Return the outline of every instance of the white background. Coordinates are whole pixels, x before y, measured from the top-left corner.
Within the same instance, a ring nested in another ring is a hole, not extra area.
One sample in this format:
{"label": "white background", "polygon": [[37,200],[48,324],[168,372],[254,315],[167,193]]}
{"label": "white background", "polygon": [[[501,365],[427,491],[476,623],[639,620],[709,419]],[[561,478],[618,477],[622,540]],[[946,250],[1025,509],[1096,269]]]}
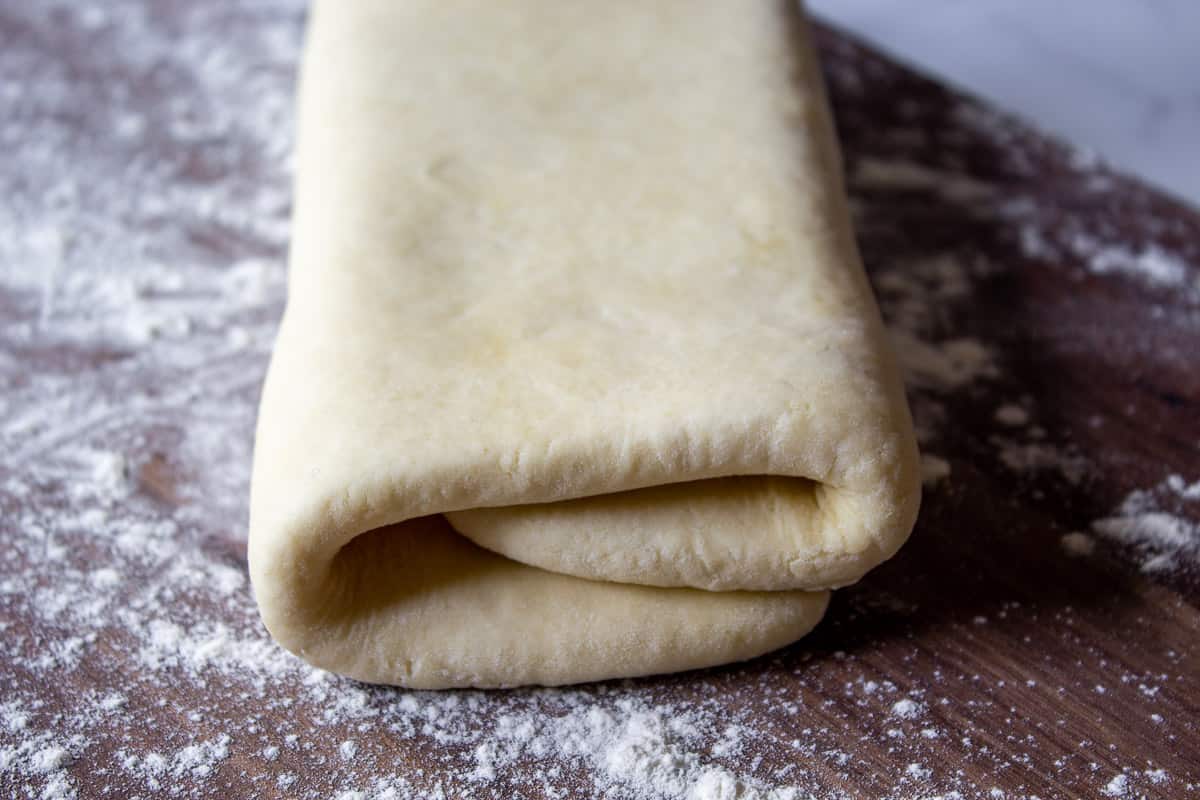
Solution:
{"label": "white background", "polygon": [[1200,0],[808,0],[811,11],[948,83],[958,85],[1073,143],[1089,147],[1116,168],[1137,174],[1200,207]]}

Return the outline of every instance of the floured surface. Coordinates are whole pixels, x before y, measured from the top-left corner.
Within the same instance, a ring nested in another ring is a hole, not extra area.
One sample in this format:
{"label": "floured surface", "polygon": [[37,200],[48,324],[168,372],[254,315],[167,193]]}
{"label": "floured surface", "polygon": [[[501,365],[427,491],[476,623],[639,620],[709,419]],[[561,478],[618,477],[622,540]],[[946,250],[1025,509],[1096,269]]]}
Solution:
{"label": "floured surface", "polygon": [[302,27],[300,4],[279,2],[244,11],[194,4],[25,4],[0,11],[0,134],[9,156],[0,161],[0,535],[6,564],[0,576],[0,794],[58,797],[412,797],[603,796],[652,798],[1001,796],[1187,797],[1197,791],[1197,561],[1181,548],[1169,569],[1141,571],[1163,538],[1105,536],[1092,523],[1159,512],[1194,526],[1200,514],[1185,490],[1200,479],[1196,456],[1200,308],[1174,280],[1176,262],[1196,281],[1198,217],[828,34],[823,40],[867,266],[905,362],[926,462],[927,501],[909,548],[833,604],[825,628],[804,644],[745,666],[572,691],[426,694],[374,688],[317,674],[273,646],[259,626],[244,574],[245,497],[254,402],[282,300],[292,73]]}

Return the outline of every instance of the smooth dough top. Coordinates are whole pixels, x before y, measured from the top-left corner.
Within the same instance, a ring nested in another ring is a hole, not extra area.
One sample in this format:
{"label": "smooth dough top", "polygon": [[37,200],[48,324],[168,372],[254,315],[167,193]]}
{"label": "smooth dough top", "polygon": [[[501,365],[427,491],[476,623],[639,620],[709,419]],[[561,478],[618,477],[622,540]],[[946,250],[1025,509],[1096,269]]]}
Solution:
{"label": "smooth dough top", "polygon": [[288,304],[263,394],[252,484],[250,567],[263,618],[278,640],[316,664],[368,680],[424,687],[566,682],[680,669],[755,655],[793,640],[816,624],[830,588],[852,582],[898,549],[911,530],[919,502],[917,454],[903,391],[850,231],[834,139],[811,46],[795,4],[762,0],[614,0],[608,3],[327,0],[314,8],[301,84],[297,182]]}

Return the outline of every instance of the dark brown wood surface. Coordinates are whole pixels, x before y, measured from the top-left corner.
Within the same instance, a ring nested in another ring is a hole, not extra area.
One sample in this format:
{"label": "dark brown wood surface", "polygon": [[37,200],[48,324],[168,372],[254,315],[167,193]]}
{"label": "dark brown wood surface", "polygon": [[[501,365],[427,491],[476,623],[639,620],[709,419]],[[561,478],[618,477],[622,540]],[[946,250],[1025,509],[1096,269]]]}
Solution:
{"label": "dark brown wood surface", "polygon": [[[796,797],[1185,797],[1200,794],[1200,579],[1196,541],[1175,542],[1172,563],[1154,569],[1145,541],[1090,535],[1094,553],[1067,553],[1061,537],[1118,514],[1129,493],[1150,490],[1184,539],[1199,537],[1200,504],[1162,487],[1200,482],[1200,214],[823,27],[818,34],[842,141],[861,248],[889,323],[943,357],[956,339],[979,346],[962,379],[913,370],[910,390],[925,452],[948,463],[950,474],[931,482],[913,539],[896,558],[834,598],[827,618],[811,637],[774,655],[726,668],[557,692],[417,694],[322,677],[272,649],[256,621],[245,574],[244,519],[254,403],[284,291],[278,280],[285,239],[286,202],[291,78],[303,31],[299,4],[116,3],[90,16],[71,5],[0,3],[1,204],[0,287],[0,545],[4,550],[0,589],[0,797],[334,797],[357,790],[361,797],[646,797],[651,789],[586,755],[527,749],[481,771],[479,750],[500,718],[525,720],[528,740],[562,731],[561,718],[593,705],[621,724],[630,707],[699,720],[675,750],[739,778],[741,788],[678,787],[677,796],[729,798],[793,786]],[[121,454],[130,486],[103,494],[71,487],[77,458],[79,444]],[[153,272],[155,264],[187,270],[181,284],[154,284],[114,317],[102,291],[135,267]],[[73,303],[68,279],[30,284],[29,259],[48,258],[40,227],[52,217],[69,238],[49,244],[57,273],[95,270]],[[209,297],[231,266],[255,258],[261,284]],[[147,342],[105,334],[114,318],[127,334],[136,304]],[[719,720],[737,723],[739,747],[721,750]],[[88,587],[107,587],[103,608],[78,611]],[[1000,406],[1018,405],[1030,419],[1016,426],[996,418]],[[121,536],[141,531],[129,556]],[[47,309],[55,284],[68,293]]]}

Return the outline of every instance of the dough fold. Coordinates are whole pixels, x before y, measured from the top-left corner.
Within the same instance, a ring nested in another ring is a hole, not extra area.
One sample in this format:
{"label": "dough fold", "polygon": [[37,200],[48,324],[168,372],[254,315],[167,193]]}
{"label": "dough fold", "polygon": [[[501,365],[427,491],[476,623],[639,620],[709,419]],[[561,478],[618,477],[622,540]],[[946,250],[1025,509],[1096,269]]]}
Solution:
{"label": "dough fold", "polygon": [[613,0],[607,3],[318,0],[312,14],[301,80],[289,299],[262,395],[252,483],[249,560],[263,621],[277,640],[315,665],[364,680],[422,688],[565,683],[673,671],[749,658],[796,640],[818,623],[832,588],[853,582],[896,551],[911,531],[919,503],[917,452],[903,391],[850,231],[832,130],[811,46],[795,4],[762,0]]}

